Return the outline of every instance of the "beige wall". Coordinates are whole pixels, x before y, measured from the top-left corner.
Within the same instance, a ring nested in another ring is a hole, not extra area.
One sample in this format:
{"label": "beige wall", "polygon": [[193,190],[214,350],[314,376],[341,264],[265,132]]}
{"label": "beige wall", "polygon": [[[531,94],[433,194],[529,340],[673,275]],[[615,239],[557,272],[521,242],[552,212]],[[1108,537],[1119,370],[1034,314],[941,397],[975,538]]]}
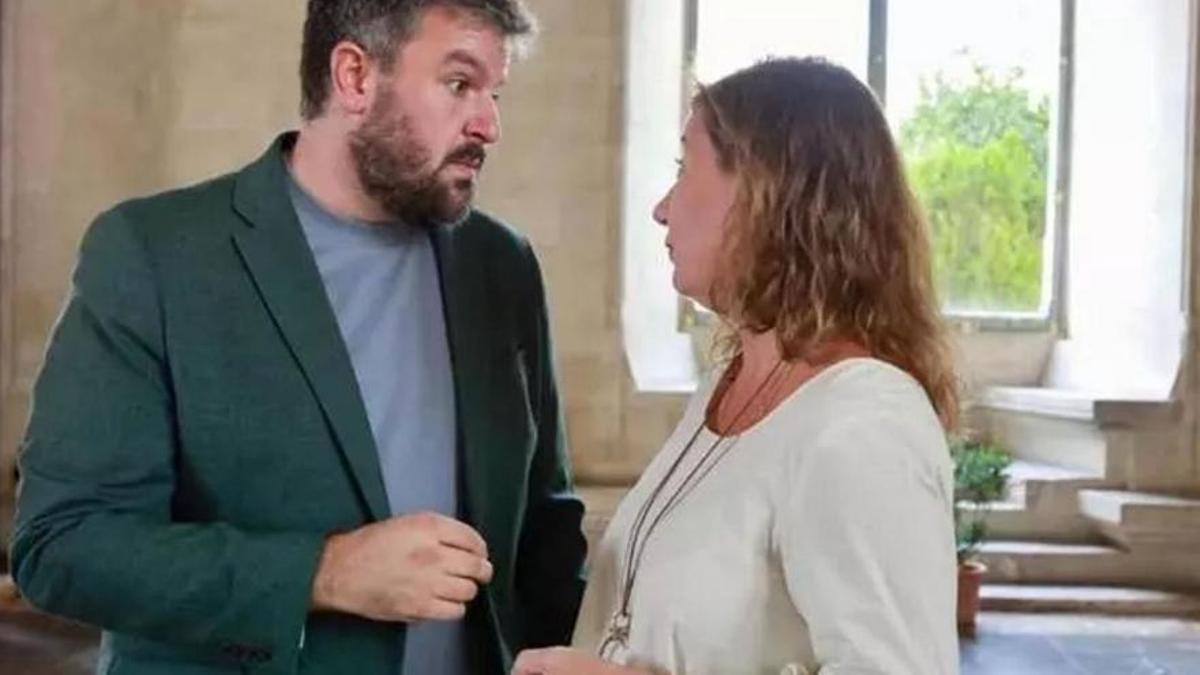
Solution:
{"label": "beige wall", "polygon": [[[9,0],[3,3],[4,175],[0,271],[10,304],[3,311],[4,406],[0,427],[0,452],[7,477],[26,420],[29,390],[40,363],[46,336],[59,310],[81,233],[97,212],[121,199],[181,185],[236,168],[258,154],[279,130],[294,126],[298,87],[295,74],[304,3],[272,0]],[[532,57],[513,67],[511,84],[503,99],[504,137],[486,172],[480,203],[530,236],[541,256],[548,285],[569,431],[578,469],[588,475],[629,474],[655,449],[675,418],[679,401],[637,397],[630,392],[618,331],[618,195],[624,2],[618,0],[530,1],[545,30]],[[7,508],[11,486],[0,480],[0,509]],[[0,511],[0,536],[7,520]]]}
{"label": "beige wall", "polygon": [[[0,146],[4,152],[3,279],[6,302],[3,315],[4,390],[0,453],[6,476],[27,415],[28,392],[39,366],[47,333],[59,310],[81,233],[98,211],[121,199],[160,190],[227,170],[254,157],[278,129],[292,124],[297,88],[293,72],[303,5],[297,2],[260,2],[127,0],[9,0],[3,3],[4,133]],[[0,481],[0,494],[12,487]]]}

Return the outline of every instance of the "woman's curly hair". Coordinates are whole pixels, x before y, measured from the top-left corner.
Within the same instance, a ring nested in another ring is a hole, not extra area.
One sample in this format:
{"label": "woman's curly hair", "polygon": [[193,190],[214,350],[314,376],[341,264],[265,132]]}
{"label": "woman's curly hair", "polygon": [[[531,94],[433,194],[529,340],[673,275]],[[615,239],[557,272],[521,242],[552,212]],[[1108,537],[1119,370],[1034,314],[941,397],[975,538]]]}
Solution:
{"label": "woman's curly hair", "polygon": [[760,333],[775,330],[785,359],[804,357],[829,340],[851,340],[913,376],[923,387],[944,425],[952,429],[958,420],[958,383],[932,279],[930,246],[924,217],[906,181],[900,157],[884,115],[872,93],[848,70],[818,58],[768,59],[699,89],[692,106],[704,123],[722,169],[736,177],[736,198],[728,216],[723,268],[710,297],[716,309],[739,329]]}

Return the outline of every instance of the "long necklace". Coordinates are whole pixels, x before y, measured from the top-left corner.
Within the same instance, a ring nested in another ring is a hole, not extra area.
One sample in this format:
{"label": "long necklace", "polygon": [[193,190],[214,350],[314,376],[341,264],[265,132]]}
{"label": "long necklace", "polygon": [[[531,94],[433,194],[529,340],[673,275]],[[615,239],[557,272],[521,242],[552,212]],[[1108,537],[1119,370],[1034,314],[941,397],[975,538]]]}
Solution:
{"label": "long necklace", "polygon": [[[635,516],[626,548],[622,573],[622,590],[619,605],[605,630],[605,636],[597,651],[601,659],[610,659],[618,649],[627,648],[631,624],[630,600],[647,542],[659,524],[732,448],[740,437],[740,432],[731,436],[717,435],[713,443],[704,451],[699,460],[684,477],[652,519],[649,515],[658,500],[691,451],[707,421],[703,418],[663,477],[657,483]],[[779,373],[786,362],[780,360],[735,415],[727,429],[736,428],[743,416]],[[727,438],[729,442],[718,455],[718,449]],[[716,454],[716,461],[709,461]]]}

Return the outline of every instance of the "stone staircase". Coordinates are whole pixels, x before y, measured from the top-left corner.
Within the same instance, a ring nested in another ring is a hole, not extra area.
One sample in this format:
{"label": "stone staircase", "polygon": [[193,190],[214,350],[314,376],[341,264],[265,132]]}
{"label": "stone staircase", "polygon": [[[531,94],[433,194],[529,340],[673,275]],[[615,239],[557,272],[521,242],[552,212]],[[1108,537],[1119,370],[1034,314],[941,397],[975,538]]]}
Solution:
{"label": "stone staircase", "polygon": [[1200,598],[1194,595],[1180,592],[1106,586],[1062,585],[1036,585],[988,583],[981,588],[981,604],[993,612],[1036,612],[1078,614],[1161,617],[1168,616],[1200,616]]}
{"label": "stone staircase", "polygon": [[1016,459],[1010,471],[1010,492],[1006,500],[995,504],[988,516],[989,540],[981,549],[981,559],[988,567],[982,599],[982,608],[1000,611],[1059,611],[1138,615],[1200,615],[1200,499],[1179,492],[1179,480],[1190,476],[1192,458],[1170,441],[1182,415],[1177,401],[1099,400],[1070,392],[1021,388],[995,388],[983,393],[973,413],[974,423],[990,441],[1012,453]]}

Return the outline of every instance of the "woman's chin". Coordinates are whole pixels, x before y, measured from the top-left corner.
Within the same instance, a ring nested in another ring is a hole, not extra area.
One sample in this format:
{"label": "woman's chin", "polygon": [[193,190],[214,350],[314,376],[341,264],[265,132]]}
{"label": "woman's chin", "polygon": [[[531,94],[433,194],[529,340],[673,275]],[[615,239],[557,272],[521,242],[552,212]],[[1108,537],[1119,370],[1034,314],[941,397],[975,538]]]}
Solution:
{"label": "woman's chin", "polygon": [[696,300],[695,289],[680,276],[677,269],[672,279],[674,288],[679,294],[692,300]]}
{"label": "woman's chin", "polygon": [[712,311],[712,306],[708,297],[708,293],[697,290],[694,284],[685,283],[685,280],[681,279],[677,271],[673,278],[673,285],[676,291],[681,295],[711,311]]}

